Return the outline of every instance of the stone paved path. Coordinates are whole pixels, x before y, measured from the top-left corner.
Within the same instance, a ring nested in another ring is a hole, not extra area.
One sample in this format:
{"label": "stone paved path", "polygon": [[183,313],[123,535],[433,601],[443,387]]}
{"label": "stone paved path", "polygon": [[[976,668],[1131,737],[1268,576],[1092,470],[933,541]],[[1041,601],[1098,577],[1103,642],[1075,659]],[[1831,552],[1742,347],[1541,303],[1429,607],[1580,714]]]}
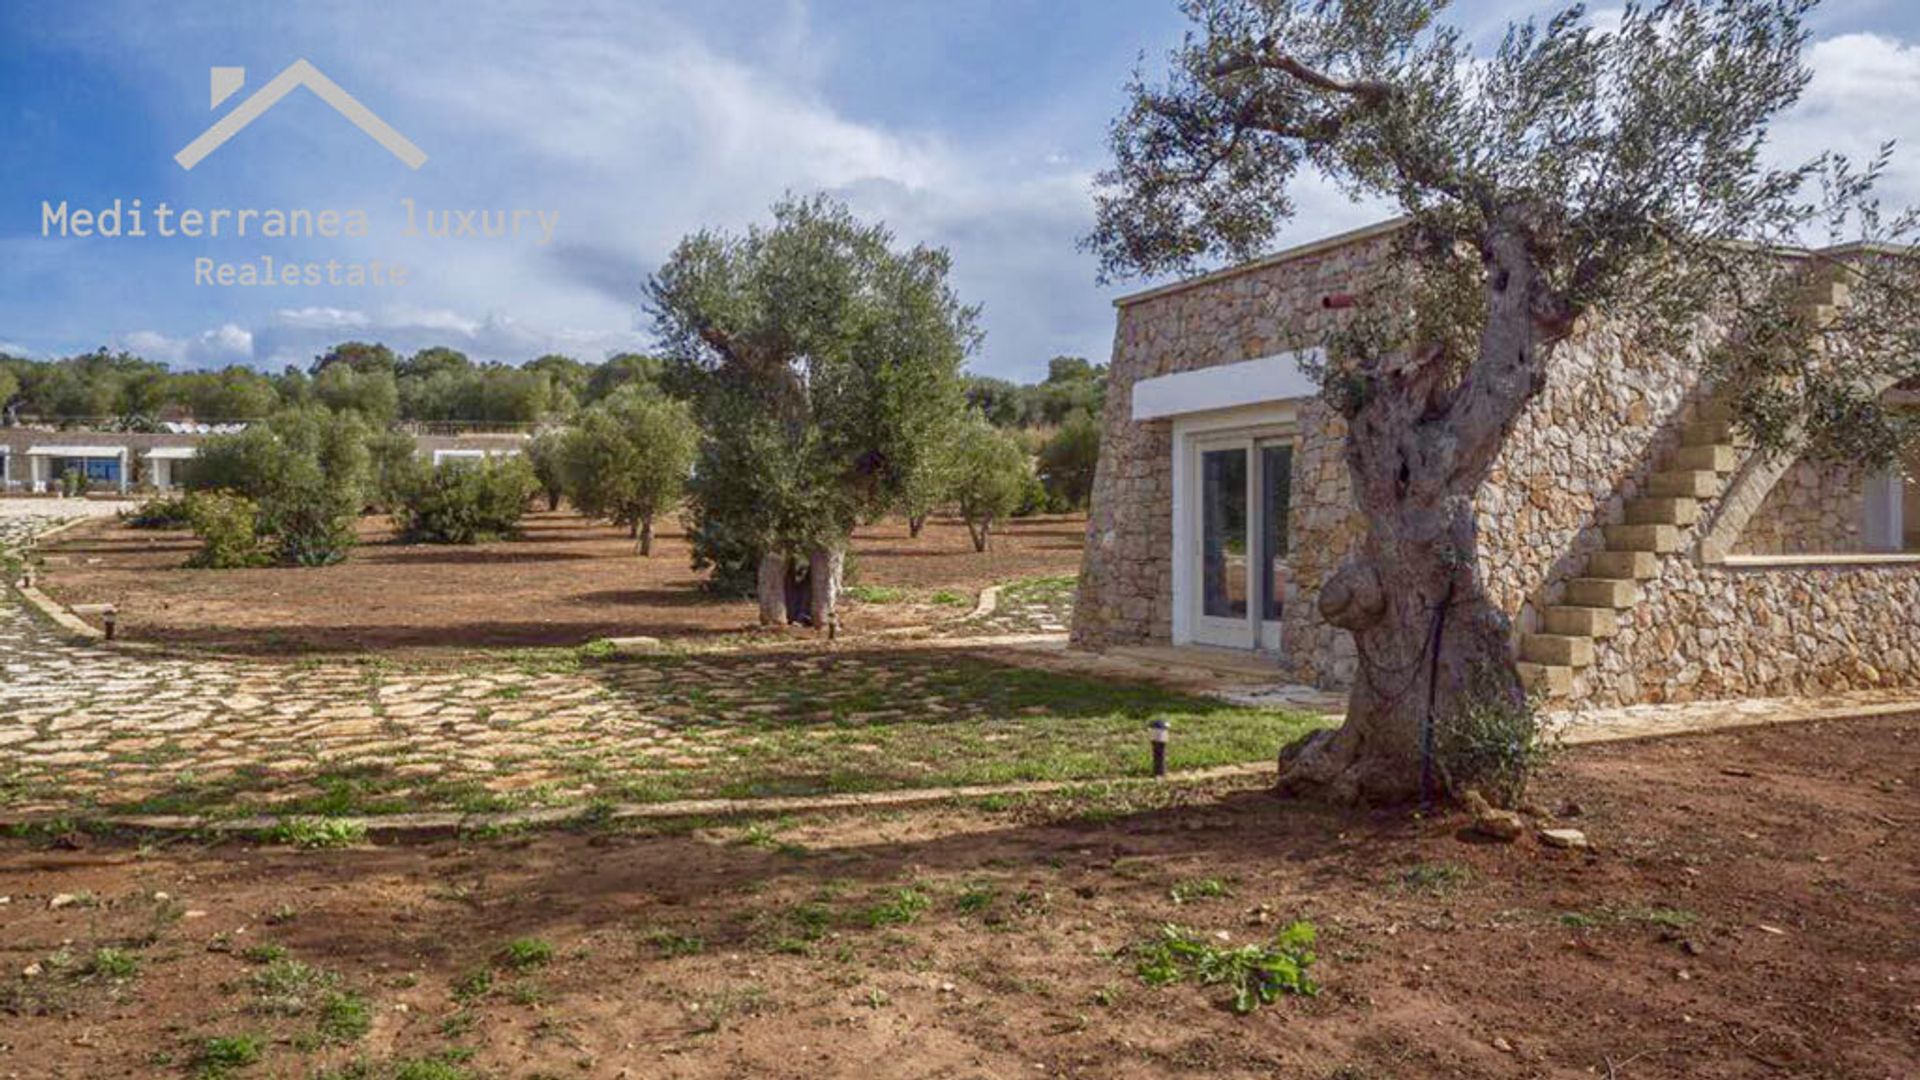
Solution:
{"label": "stone paved path", "polygon": [[996,637],[1018,635],[1057,635],[1064,639],[1071,625],[1077,579],[1071,576],[1024,579],[1001,587],[994,610],[983,616],[952,620],[935,628],[925,636],[944,638],[975,637]]}
{"label": "stone paved path", "polygon": [[[786,793],[918,786],[969,777],[1107,776],[1142,750],[1140,709],[1171,709],[1193,717],[1190,740],[1211,726],[1223,747],[1201,765],[1254,759],[1288,719],[1121,683],[1024,670],[960,647],[673,655],[619,663],[582,662],[572,654],[488,658],[464,667],[401,667],[374,662],[281,663],[234,658],[176,656],[73,642],[8,597],[0,597],[0,811],[10,816],[112,809],[157,812],[243,812],[276,803],[360,814],[419,809],[492,810],[599,800],[648,801],[685,795]],[[0,518],[0,542],[19,542],[26,525]],[[1009,618],[1044,621],[1019,600]]]}

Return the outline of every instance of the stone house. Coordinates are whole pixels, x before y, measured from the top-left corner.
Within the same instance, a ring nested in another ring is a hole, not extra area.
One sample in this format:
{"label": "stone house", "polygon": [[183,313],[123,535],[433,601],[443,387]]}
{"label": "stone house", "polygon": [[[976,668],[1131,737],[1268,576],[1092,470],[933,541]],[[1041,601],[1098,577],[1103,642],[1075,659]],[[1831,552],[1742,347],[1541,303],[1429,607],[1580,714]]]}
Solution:
{"label": "stone house", "polygon": [[[1517,423],[1477,503],[1482,578],[1512,620],[1524,678],[1557,700],[1596,705],[1806,693],[1920,683],[1920,459],[1879,475],[1792,461],[1771,461],[1740,447],[1690,357],[1630,351],[1601,322],[1560,348],[1547,384]],[[1355,665],[1350,636],[1319,618],[1317,591],[1364,532],[1342,455],[1344,424],[1300,367],[1344,313],[1325,305],[1391,252],[1392,221],[1120,299],[1102,442],[1072,636],[1078,647],[1195,646],[1239,651],[1287,679],[1336,689],[1350,683]],[[1838,285],[1807,302],[1843,303]]]}

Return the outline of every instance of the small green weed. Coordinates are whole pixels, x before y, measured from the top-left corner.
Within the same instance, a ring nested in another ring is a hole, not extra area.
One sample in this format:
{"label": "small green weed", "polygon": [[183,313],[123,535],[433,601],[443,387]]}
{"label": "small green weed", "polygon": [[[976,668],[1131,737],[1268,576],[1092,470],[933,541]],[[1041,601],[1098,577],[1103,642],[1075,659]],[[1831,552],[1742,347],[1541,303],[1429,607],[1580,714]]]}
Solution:
{"label": "small green weed", "polygon": [[1204,986],[1225,985],[1232,991],[1232,1008],[1239,1013],[1248,1013],[1277,999],[1282,993],[1312,995],[1319,989],[1307,972],[1317,958],[1312,950],[1317,934],[1313,924],[1299,920],[1283,929],[1268,944],[1231,947],[1216,944],[1193,931],[1173,925],[1164,926],[1156,937],[1131,949],[1136,961],[1136,973],[1147,985],[1162,986],[1189,980]]}
{"label": "small green weed", "polygon": [[1177,903],[1184,904],[1202,900],[1225,898],[1233,895],[1232,890],[1227,882],[1216,878],[1185,879],[1175,883],[1170,890],[1172,899]]}
{"label": "small green weed", "polygon": [[520,938],[509,942],[502,950],[500,956],[501,962],[506,966],[517,971],[543,966],[549,963],[552,959],[554,951],[551,944],[543,940],[535,938]]}
{"label": "small green weed", "polygon": [[260,838],[265,842],[310,849],[344,847],[364,842],[367,832],[364,823],[344,819],[313,817],[297,817],[284,820],[263,832]]}
{"label": "small green weed", "polygon": [[956,910],[963,914],[977,914],[991,908],[998,895],[998,890],[992,886],[976,885],[965,888],[955,902]]}
{"label": "small green weed", "polygon": [[353,993],[334,991],[325,995],[321,1001],[319,1017],[316,1026],[318,1033],[323,1040],[330,1043],[346,1043],[355,1041],[365,1036],[372,1026],[372,1010],[365,998]]}
{"label": "small green weed", "polygon": [[139,959],[129,951],[112,947],[102,947],[96,949],[83,966],[85,975],[115,981],[130,979],[137,975],[139,970]]}
{"label": "small green weed", "polygon": [[191,1065],[194,1075],[205,1080],[219,1080],[238,1070],[257,1064],[263,1056],[264,1040],[257,1035],[242,1034],[231,1036],[214,1036],[203,1039],[196,1048]]}
{"label": "small green weed", "polygon": [[297,960],[282,957],[269,961],[253,973],[251,979],[256,995],[254,1006],[257,1011],[286,1016],[299,1015],[324,1002],[340,981],[338,975]]}
{"label": "small green weed", "polygon": [[490,969],[482,967],[471,971],[454,986],[452,992],[455,1000],[463,1004],[467,1004],[484,997],[492,991],[494,978]]}
{"label": "small green weed", "polygon": [[697,936],[682,934],[666,928],[657,928],[646,935],[645,940],[661,958],[672,958],[699,954],[704,951],[705,945],[703,939]]}
{"label": "small green weed", "polygon": [[1468,884],[1471,880],[1471,871],[1465,866],[1452,863],[1420,863],[1407,868],[1399,873],[1396,880],[1398,886],[1406,892],[1433,895],[1441,895]]}
{"label": "small green weed", "polygon": [[888,899],[861,912],[861,920],[873,928],[913,924],[930,907],[931,901],[924,893],[912,888],[900,888],[892,892]]}

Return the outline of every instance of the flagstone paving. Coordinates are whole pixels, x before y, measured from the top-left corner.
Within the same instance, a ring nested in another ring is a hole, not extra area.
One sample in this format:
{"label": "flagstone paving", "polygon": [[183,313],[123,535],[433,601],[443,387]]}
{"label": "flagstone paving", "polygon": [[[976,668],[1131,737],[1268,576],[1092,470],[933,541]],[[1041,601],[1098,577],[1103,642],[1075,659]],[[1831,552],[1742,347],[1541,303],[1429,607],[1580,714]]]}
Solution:
{"label": "flagstone paving", "polygon": [[982,616],[951,620],[934,628],[926,636],[943,638],[1051,634],[1064,638],[1071,626],[1077,579],[1072,576],[1023,579],[1000,587],[994,610]]}
{"label": "flagstone paving", "polygon": [[[601,663],[566,652],[498,657],[458,668],[405,668],[377,662],[284,663],[126,651],[65,638],[10,598],[0,599],[0,809],[10,814],[114,808],[170,812],[240,812],[269,804],[306,811],[371,813],[418,809],[490,809],[596,800],[648,801],[694,795],[801,794],[971,782],[1104,777],[1146,769],[1145,721],[1159,716],[1177,721],[1176,768],[1262,759],[1282,740],[1317,720],[1272,709],[1235,705],[1138,685],[1030,670],[964,650],[913,648],[673,655]],[[0,544],[22,542],[21,518],[0,518]]]}

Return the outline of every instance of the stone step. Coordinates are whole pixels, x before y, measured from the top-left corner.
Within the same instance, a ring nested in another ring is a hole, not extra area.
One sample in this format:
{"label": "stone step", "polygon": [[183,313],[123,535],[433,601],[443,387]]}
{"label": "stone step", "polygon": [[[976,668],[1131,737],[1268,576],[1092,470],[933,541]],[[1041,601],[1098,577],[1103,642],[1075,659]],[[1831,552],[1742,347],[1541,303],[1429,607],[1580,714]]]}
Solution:
{"label": "stone step", "polygon": [[1581,636],[1546,634],[1527,634],[1522,637],[1522,657],[1526,660],[1546,665],[1583,668],[1592,665],[1594,654],[1594,644],[1592,638]]}
{"label": "stone step", "polygon": [[1643,497],[1631,499],[1627,503],[1625,509],[1627,523],[1632,525],[1649,524],[1664,524],[1684,527],[1695,524],[1699,520],[1700,512],[1699,502],[1694,499],[1683,497]]}
{"label": "stone step", "polygon": [[1605,526],[1603,530],[1608,548],[1615,551],[1649,552],[1657,554],[1668,554],[1679,550],[1681,546],[1681,533],[1677,527],[1669,524],[1628,524]]}
{"label": "stone step", "polygon": [[1712,422],[1725,422],[1730,420],[1732,415],[1732,405],[1725,400],[1716,398],[1697,403],[1694,409],[1693,419],[1697,421]]}
{"label": "stone step", "polygon": [[1603,551],[1591,554],[1588,559],[1588,577],[1628,581],[1650,579],[1658,574],[1658,556],[1650,552],[1634,551]]}
{"label": "stone step", "polygon": [[1825,306],[1838,307],[1847,306],[1851,299],[1850,284],[1832,270],[1816,272],[1805,280],[1800,296],[1801,301],[1810,306]]}
{"label": "stone step", "polygon": [[[1590,577],[1573,579],[1567,582],[1564,598],[1568,604],[1591,608],[1609,608],[1617,610],[1625,610],[1635,605],[1639,599],[1639,591],[1635,581],[1617,578],[1601,578]],[[1612,553],[1617,554],[1642,554],[1638,553]]]}
{"label": "stone step", "polygon": [[1723,474],[1733,471],[1737,464],[1738,452],[1731,444],[1714,445],[1684,446],[1676,451],[1672,464],[1675,469],[1691,471],[1710,471]]}
{"label": "stone step", "polygon": [[1543,627],[1548,634],[1599,639],[1615,636],[1619,629],[1617,612],[1610,607],[1568,606],[1550,606],[1544,610]]}
{"label": "stone step", "polygon": [[1649,490],[1653,496],[1701,499],[1712,498],[1718,494],[1721,486],[1721,475],[1709,469],[1696,469],[1656,473],[1649,478]]}
{"label": "stone step", "polygon": [[1523,661],[1516,665],[1522,684],[1527,690],[1544,694],[1550,697],[1563,697],[1571,693],[1573,669],[1565,666],[1549,665]]}
{"label": "stone step", "polygon": [[1733,441],[1733,432],[1731,422],[1725,419],[1717,420],[1696,420],[1686,425],[1682,433],[1682,444],[1687,447],[1721,445],[1731,445]]}

